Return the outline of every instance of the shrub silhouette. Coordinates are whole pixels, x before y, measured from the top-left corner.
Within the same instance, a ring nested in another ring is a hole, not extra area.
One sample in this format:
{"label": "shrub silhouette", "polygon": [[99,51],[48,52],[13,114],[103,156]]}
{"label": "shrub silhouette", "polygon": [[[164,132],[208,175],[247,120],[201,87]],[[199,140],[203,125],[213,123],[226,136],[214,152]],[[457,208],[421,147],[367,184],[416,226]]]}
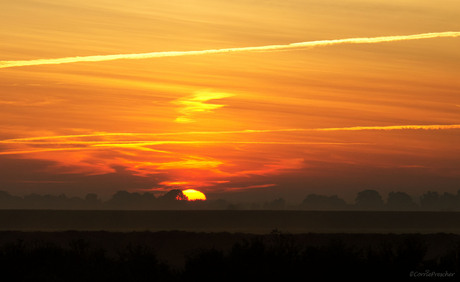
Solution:
{"label": "shrub silhouette", "polygon": [[300,277],[308,281],[333,281],[351,278],[355,281],[388,281],[396,279],[402,281],[413,279],[409,275],[410,271],[424,272],[428,269],[444,271],[455,271],[459,267],[458,253],[453,253],[430,260],[424,260],[427,246],[420,236],[406,236],[405,240],[393,241],[385,241],[379,246],[374,246],[366,248],[359,248],[340,240],[332,240],[323,246],[301,246],[295,243],[289,236],[278,235],[265,237],[259,237],[235,244],[227,253],[216,250],[202,250],[189,257],[184,272],[182,273],[184,281],[235,281],[243,277],[248,280],[267,281],[294,281]]}
{"label": "shrub silhouette", "polygon": [[125,249],[121,250],[117,256],[108,257],[105,250],[91,248],[87,242],[79,240],[69,243],[70,247],[65,247],[47,242],[35,242],[27,244],[21,241],[4,245],[0,250],[0,261],[2,276],[6,281],[172,281],[172,273],[167,265],[160,263],[152,249],[142,246],[129,246]]}
{"label": "shrub silhouette", "polygon": [[227,259],[222,250],[218,250],[214,248],[209,249],[200,249],[187,256],[187,258],[182,277],[184,281],[227,281],[224,279],[230,275],[227,263]]}
{"label": "shrub silhouette", "polygon": [[[111,251],[95,246],[85,239],[72,239],[66,243],[58,240],[54,242],[44,241],[17,241],[0,245],[0,268],[4,281],[153,281],[233,281],[238,280],[273,281],[296,281],[300,277],[306,281],[333,281],[351,278],[355,281],[396,281],[414,280],[409,275],[410,271],[424,272],[428,270],[440,272],[460,272],[460,244],[443,254],[427,259],[426,255],[429,248],[425,235],[416,234],[396,235],[381,235],[380,244],[364,245],[354,245],[350,239],[355,235],[317,235],[317,238],[331,238],[331,240],[320,243],[298,238],[312,238],[316,236],[286,234],[275,230],[271,234],[249,236],[224,250],[217,247],[198,249],[187,255],[184,267],[172,267],[159,259],[154,249],[146,244],[131,243],[126,245],[119,241],[117,249]],[[448,281],[457,277],[442,279]],[[111,236],[109,232],[103,236]]]}
{"label": "shrub silhouette", "polygon": [[136,245],[129,245],[126,249],[119,252],[119,260],[117,261],[118,273],[118,278],[121,281],[164,281],[168,280],[169,272],[169,267],[165,264],[160,262],[157,258],[154,250],[146,246]]}

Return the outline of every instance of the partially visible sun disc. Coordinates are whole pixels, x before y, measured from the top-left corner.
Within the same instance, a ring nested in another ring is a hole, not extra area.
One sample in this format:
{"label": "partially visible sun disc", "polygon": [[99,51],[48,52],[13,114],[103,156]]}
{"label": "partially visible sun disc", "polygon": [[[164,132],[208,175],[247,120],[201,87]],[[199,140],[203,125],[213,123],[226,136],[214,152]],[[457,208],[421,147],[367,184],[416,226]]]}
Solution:
{"label": "partially visible sun disc", "polygon": [[199,191],[192,189],[187,189],[182,191],[184,195],[188,198],[189,201],[202,200],[206,200],[206,198],[205,194]]}

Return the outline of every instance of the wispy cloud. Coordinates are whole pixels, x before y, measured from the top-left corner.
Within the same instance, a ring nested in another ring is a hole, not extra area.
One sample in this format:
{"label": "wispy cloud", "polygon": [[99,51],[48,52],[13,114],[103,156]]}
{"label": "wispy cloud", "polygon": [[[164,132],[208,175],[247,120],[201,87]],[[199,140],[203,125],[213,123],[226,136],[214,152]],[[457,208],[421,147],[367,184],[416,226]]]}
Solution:
{"label": "wispy cloud", "polygon": [[[51,160],[60,164],[59,171],[93,174],[113,173],[117,166],[125,167],[136,175],[145,176],[161,172],[196,169],[209,171],[209,177],[248,177],[252,175],[275,175],[281,172],[300,169],[305,165],[304,159],[294,158],[282,158],[283,162],[263,162],[263,165],[245,165],[237,171],[231,164],[220,158],[216,159],[199,156],[192,156],[182,151],[181,146],[199,145],[203,148],[208,147],[233,145],[278,146],[342,146],[373,145],[368,143],[346,142],[331,140],[327,142],[315,142],[297,138],[291,139],[280,140],[278,135],[271,136],[270,133],[290,133],[363,131],[382,130],[380,131],[427,130],[437,131],[442,130],[460,130],[460,124],[442,124],[440,125],[400,125],[378,126],[364,126],[325,128],[292,128],[270,129],[252,129],[220,131],[159,132],[155,133],[99,132],[88,134],[41,136],[25,138],[16,138],[0,140],[0,155],[26,158]],[[179,177],[173,176],[179,179],[193,179],[188,175]],[[216,137],[226,137],[220,140]],[[260,134],[264,136],[251,136]],[[101,160],[100,155],[105,155]]]}
{"label": "wispy cloud", "polygon": [[[206,140],[186,141],[166,140],[164,141],[150,141],[134,142],[128,145],[126,142],[120,141],[122,143],[113,142],[95,141],[81,141],[77,143],[80,145],[87,145],[83,147],[76,147],[56,148],[52,147],[48,148],[39,148],[24,150],[13,150],[0,152],[0,155],[9,155],[32,154],[57,151],[71,151],[88,150],[119,149],[125,149],[145,151],[167,154],[173,154],[172,152],[168,151],[149,148],[147,146],[170,145],[215,145],[238,144],[273,145],[364,145],[369,143],[347,142],[305,142],[283,141],[210,141]],[[73,144],[71,142],[64,142],[60,143],[56,142],[51,143],[43,142],[38,143],[36,142],[10,142],[10,144],[30,145],[34,146],[35,145],[51,145],[60,146]]]}
{"label": "wispy cloud", "polygon": [[181,106],[180,113],[182,115],[176,118],[176,122],[181,123],[187,123],[194,122],[193,115],[198,113],[211,112],[225,105],[219,104],[208,103],[208,101],[226,98],[234,96],[233,94],[219,92],[205,91],[197,91],[194,95],[190,97],[182,98],[173,102],[173,103]]}
{"label": "wispy cloud", "polygon": [[282,159],[270,164],[266,164],[262,167],[256,169],[250,170],[244,170],[234,173],[234,176],[239,176],[260,175],[268,175],[266,174],[274,175],[278,174],[284,171],[295,170],[301,169],[301,168],[305,167],[305,158],[288,158],[286,159]]}
{"label": "wispy cloud", "polygon": [[65,151],[72,151],[85,150],[88,148],[83,148],[79,147],[81,148],[50,148],[38,149],[20,150],[16,150],[6,151],[0,152],[0,155],[14,155],[33,154],[46,152]]}
{"label": "wispy cloud", "polygon": [[268,188],[277,186],[277,184],[261,184],[259,185],[254,185],[239,187],[232,187],[224,188],[223,190],[232,192],[233,191],[247,190],[254,189]]}
{"label": "wispy cloud", "polygon": [[22,100],[0,100],[0,105],[17,106],[34,107],[45,106],[58,103],[62,101],[63,100],[53,99],[55,100],[49,99],[47,100],[36,101]]}
{"label": "wispy cloud", "polygon": [[[178,140],[157,140],[153,141],[147,140],[124,140],[116,141],[112,140],[100,141],[71,140],[76,139],[96,137],[133,137],[137,138],[153,136],[164,136],[199,135],[239,134],[269,133],[282,132],[291,132],[352,131],[363,131],[380,130],[384,131],[403,130],[447,130],[460,129],[460,124],[439,124],[437,125],[400,125],[378,126],[331,127],[327,128],[302,128],[268,129],[254,129],[221,131],[200,131],[178,132],[142,133],[122,133],[100,132],[88,134],[68,135],[42,136],[21,138],[17,138],[0,140],[0,143],[7,144],[39,144],[44,145],[57,144],[72,144],[102,146],[108,145],[115,146],[144,146],[151,145],[174,144],[221,143],[247,143],[245,144],[255,143],[259,144],[264,142],[252,141],[219,141],[199,140],[192,141],[188,140],[184,141]],[[277,141],[265,141],[264,143],[281,144],[293,144],[299,142]],[[315,142],[300,142],[307,144],[315,144]],[[323,144],[340,144],[332,142],[330,143],[320,143]],[[56,140],[51,142],[48,140]]]}
{"label": "wispy cloud", "polygon": [[24,60],[8,61],[0,61],[0,68],[5,68],[31,66],[75,63],[80,62],[98,62],[125,59],[145,59],[167,57],[172,57],[226,53],[261,51],[267,51],[293,49],[312,47],[317,47],[342,44],[370,44],[387,42],[411,40],[425,39],[447,37],[460,37],[460,32],[450,31],[445,32],[425,33],[420,34],[388,36],[353,38],[326,40],[310,41],[285,44],[250,47],[225,48],[221,49],[213,49],[194,51],[170,51],[145,53],[127,54],[103,55],[85,56],[81,56],[47,59]]}
{"label": "wispy cloud", "polygon": [[405,125],[383,126],[360,126],[350,127],[328,128],[324,128],[310,129],[316,131],[352,131],[375,130],[441,130],[456,129],[460,129],[460,124],[453,124],[449,125]]}
{"label": "wispy cloud", "polygon": [[[53,136],[41,136],[0,140],[0,155],[21,158],[47,160],[54,164],[49,168],[55,173],[76,173],[90,175],[113,173],[120,167],[136,176],[149,177],[153,175],[166,175],[164,181],[181,182],[188,181],[187,187],[201,187],[206,183],[210,186],[219,186],[216,181],[229,181],[233,179],[245,179],[268,175],[278,175],[308,169],[310,157],[306,152],[303,156],[299,152],[308,150],[295,150],[281,154],[277,152],[270,156],[266,156],[267,150],[259,150],[257,157],[252,159],[246,156],[247,151],[232,144],[247,144],[251,147],[269,146],[269,150],[275,150],[277,145],[288,147],[295,146],[307,146],[302,148],[324,152],[319,146],[327,146],[328,151],[333,146],[375,145],[368,143],[345,142],[341,139],[336,142],[309,142],[304,133],[315,132],[370,131],[370,130],[397,131],[431,130],[433,135],[440,130],[460,130],[460,124],[445,124],[443,125],[412,125],[366,126],[326,128],[245,129],[247,130],[218,131],[139,133],[105,133]],[[191,156],[182,146],[201,145]],[[291,136],[297,134],[286,134],[284,141],[279,134],[268,133],[300,133],[295,137]],[[236,150],[235,157],[229,157],[226,150]],[[242,189],[263,188],[263,187],[249,186]],[[360,150],[361,146],[349,148]],[[415,167],[409,161],[409,167]],[[332,163],[336,161],[333,156]],[[219,148],[218,152],[213,149]]]}

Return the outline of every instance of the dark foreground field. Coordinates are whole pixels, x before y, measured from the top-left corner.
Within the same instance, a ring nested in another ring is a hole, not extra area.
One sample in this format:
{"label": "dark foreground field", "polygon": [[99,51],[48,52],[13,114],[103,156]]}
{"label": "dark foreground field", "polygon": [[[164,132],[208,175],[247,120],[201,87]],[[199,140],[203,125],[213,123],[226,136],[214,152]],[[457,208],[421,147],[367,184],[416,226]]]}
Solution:
{"label": "dark foreground field", "polygon": [[339,211],[331,212],[297,211],[77,211],[40,210],[1,210],[0,215],[0,281],[241,281],[332,281],[352,279],[352,281],[412,281],[437,279],[441,281],[458,280],[460,273],[460,212],[379,212]]}
{"label": "dark foreground field", "polygon": [[441,281],[457,281],[460,270],[460,235],[439,233],[435,234],[292,234],[276,231],[266,234],[224,233],[204,233],[177,231],[153,232],[111,232],[99,231],[33,232],[1,231],[0,236],[0,268],[2,281],[300,281],[371,281],[414,281],[435,279]]}
{"label": "dark foreground field", "polygon": [[118,211],[102,210],[94,211],[76,210],[72,211],[54,210],[0,210],[0,230],[31,231],[62,231],[69,230],[92,231],[167,231],[175,230],[199,232],[236,232],[264,234],[274,229],[279,229],[285,232],[294,233],[431,233],[439,232],[460,234],[460,212],[403,212],[381,211],[303,211],[283,210],[279,211],[261,210],[215,210],[139,211]]}

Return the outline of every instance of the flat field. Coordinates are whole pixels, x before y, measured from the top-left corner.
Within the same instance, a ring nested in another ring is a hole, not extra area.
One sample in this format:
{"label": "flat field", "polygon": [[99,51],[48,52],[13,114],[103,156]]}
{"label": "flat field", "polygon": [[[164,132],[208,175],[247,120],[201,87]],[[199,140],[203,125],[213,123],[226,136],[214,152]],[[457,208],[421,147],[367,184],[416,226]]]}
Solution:
{"label": "flat field", "polygon": [[219,210],[213,211],[205,210],[147,211],[73,211],[51,210],[0,210],[0,230],[9,231],[65,231],[69,230],[88,231],[113,231],[117,232],[136,231],[170,231],[174,230],[196,232],[238,232],[260,234],[268,233],[275,229],[290,233],[423,233],[451,233],[460,234],[460,212],[401,212],[379,211],[292,211],[248,210],[226,211]]}

